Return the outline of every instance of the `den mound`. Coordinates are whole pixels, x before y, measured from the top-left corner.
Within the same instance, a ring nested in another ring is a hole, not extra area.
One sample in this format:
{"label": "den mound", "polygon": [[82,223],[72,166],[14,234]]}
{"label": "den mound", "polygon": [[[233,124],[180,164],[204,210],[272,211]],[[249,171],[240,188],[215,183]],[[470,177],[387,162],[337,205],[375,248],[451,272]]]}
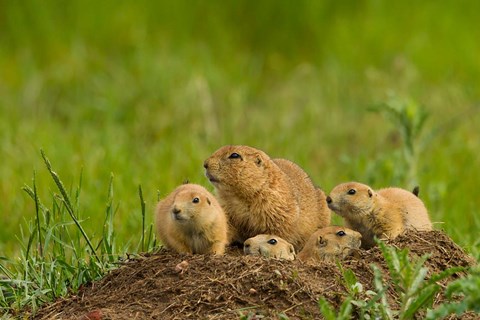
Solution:
{"label": "den mound", "polygon": [[[241,255],[240,249],[231,249],[224,256],[179,254],[165,250],[128,260],[119,268],[112,271],[102,279],[82,288],[78,293],[45,306],[37,312],[35,319],[233,319],[239,319],[241,315],[256,315],[260,318],[275,319],[282,313],[292,319],[321,319],[318,302],[320,296],[338,308],[347,292],[338,266],[334,263],[305,264],[299,261],[269,260],[259,257]],[[416,232],[411,231],[387,244],[400,248],[409,248],[410,259],[430,253],[425,265],[429,270],[428,276],[451,267],[472,265],[476,262],[458,246],[442,231]],[[341,263],[345,269],[351,269],[366,290],[372,289],[373,271],[369,264],[377,264],[386,275],[388,270],[380,249],[376,247],[367,251],[361,250]],[[396,302],[397,295],[391,286],[388,292],[388,299]],[[435,305],[442,303],[442,295],[435,297]],[[452,281],[464,274],[456,274],[444,282]],[[463,318],[475,318],[471,314]]]}

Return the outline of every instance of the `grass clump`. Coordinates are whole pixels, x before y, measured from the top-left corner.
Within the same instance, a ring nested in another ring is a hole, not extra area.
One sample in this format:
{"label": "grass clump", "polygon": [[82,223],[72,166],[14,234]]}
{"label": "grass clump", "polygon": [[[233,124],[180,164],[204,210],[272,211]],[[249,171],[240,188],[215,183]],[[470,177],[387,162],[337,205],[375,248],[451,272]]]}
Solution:
{"label": "grass clump", "polygon": [[442,319],[452,314],[460,316],[469,310],[471,310],[480,315],[480,268],[478,265],[471,269],[469,275],[463,279],[459,279],[449,284],[444,292],[449,301],[432,310],[428,310],[426,317],[429,320]]}
{"label": "grass clump", "polygon": [[[325,298],[320,298],[319,305],[322,314],[327,320],[356,318],[361,319],[415,319],[428,313],[428,319],[437,319],[434,317],[444,317],[454,312],[458,315],[470,310],[478,312],[478,294],[472,294],[472,289],[477,291],[480,287],[478,271],[471,273],[468,277],[451,282],[448,286],[446,293],[447,302],[443,303],[432,312],[432,307],[435,296],[443,290],[439,282],[461,271],[465,271],[464,267],[453,267],[432,275],[427,279],[428,269],[423,265],[429,256],[427,254],[413,261],[408,258],[408,249],[399,250],[380,241],[377,241],[387,265],[389,277],[377,266],[373,264],[371,266],[374,276],[373,282],[374,290],[364,290],[363,286],[352,271],[341,267],[347,293],[339,309],[335,310]],[[397,297],[393,305],[387,299],[387,292],[392,287]],[[462,295],[464,299],[460,302],[451,302],[454,295]]]}
{"label": "grass clump", "polygon": [[[103,231],[99,239],[89,236],[82,225],[84,221],[80,216],[79,209],[79,203],[82,179],[78,182],[78,187],[69,192],[42,150],[42,157],[58,191],[52,194],[51,204],[47,207],[38,195],[36,175],[33,176],[32,186],[24,186],[24,190],[35,203],[35,219],[27,224],[27,230],[20,237],[28,239],[27,244],[22,246],[21,255],[16,260],[11,260],[6,257],[1,257],[0,271],[3,275],[0,281],[0,306],[7,312],[14,315],[29,310],[33,313],[41,304],[76,291],[82,286],[100,278],[109,270],[115,268],[126,252],[127,246],[119,247],[117,243],[114,228],[115,208],[114,203],[113,174],[111,177],[108,189]],[[145,207],[141,187],[139,187],[143,231],[137,248],[145,252],[151,250],[155,244],[151,226],[146,231],[145,224]]]}

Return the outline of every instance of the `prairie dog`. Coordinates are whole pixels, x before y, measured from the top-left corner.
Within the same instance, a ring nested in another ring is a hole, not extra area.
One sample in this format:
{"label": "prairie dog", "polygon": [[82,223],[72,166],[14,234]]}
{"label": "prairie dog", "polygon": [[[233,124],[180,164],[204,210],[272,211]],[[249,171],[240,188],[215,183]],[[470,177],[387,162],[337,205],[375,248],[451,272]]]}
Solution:
{"label": "prairie dog", "polygon": [[262,151],[248,146],[239,146],[229,145],[220,148],[209,157],[204,163],[207,177],[214,186],[219,202],[224,209],[231,227],[230,241],[242,243],[247,239],[260,234],[275,234],[294,245],[295,249],[300,249],[315,230],[329,225],[331,213],[325,202],[326,196],[322,190],[314,186],[308,175],[297,165],[289,160],[281,159],[272,159]]}
{"label": "prairie dog", "polygon": [[412,229],[425,231],[432,230],[432,225],[426,208],[421,200],[413,193],[403,189],[397,188],[386,188],[375,191],[367,185],[356,182],[347,182],[339,185],[335,187],[327,198],[327,202],[330,209],[344,218],[345,225],[350,228],[360,232],[362,235],[362,248],[369,248],[375,245],[374,236],[381,238],[387,237],[392,239],[396,237],[407,229]]}
{"label": "prairie dog", "polygon": [[298,260],[307,261],[311,260],[316,261],[332,261],[336,259],[343,259],[355,250],[359,248],[361,244],[361,234],[358,232],[348,228],[337,226],[330,226],[321,229],[313,233],[302,250],[298,255]]}
{"label": "prairie dog", "polygon": [[202,254],[209,253],[220,255],[224,253],[227,242],[227,221],[223,210],[213,195],[202,186],[195,184],[183,184],[175,189],[175,190],[157,204],[155,221],[156,223],[157,235],[165,246],[180,253],[198,253]]}
{"label": "prairie dog", "polygon": [[415,186],[413,190],[412,189],[412,193],[416,196],[419,197],[419,192],[420,190],[419,186]]}
{"label": "prairie dog", "polygon": [[261,234],[254,237],[247,239],[244,243],[244,253],[248,255],[260,255],[269,258],[283,259],[290,260],[295,260],[295,250],[292,244],[279,237],[274,235],[265,234]]}

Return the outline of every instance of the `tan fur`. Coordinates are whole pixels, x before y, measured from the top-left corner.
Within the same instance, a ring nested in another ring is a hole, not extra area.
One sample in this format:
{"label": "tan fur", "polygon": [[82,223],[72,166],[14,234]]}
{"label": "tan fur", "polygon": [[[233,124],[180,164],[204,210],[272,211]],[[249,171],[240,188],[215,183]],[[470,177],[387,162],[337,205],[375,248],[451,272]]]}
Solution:
{"label": "tan fur", "polygon": [[[359,231],[362,235],[362,248],[368,248],[376,245],[372,237],[384,238],[386,237],[392,239],[396,237],[407,229],[424,230],[432,230],[432,225],[426,208],[421,200],[414,193],[398,188],[389,188],[381,189],[376,192],[367,185],[355,182],[347,182],[339,185],[335,187],[327,198],[328,206],[335,212],[344,218],[346,227]],[[349,190],[354,190],[354,194],[349,194]]]}
{"label": "tan fur", "polygon": [[333,261],[336,259],[343,259],[361,246],[361,234],[358,232],[348,228],[336,226],[330,226],[321,229],[313,233],[302,250],[298,255],[298,260],[307,261],[311,260],[316,261]]}
{"label": "tan fur", "polygon": [[[206,175],[215,187],[219,201],[228,217],[230,226],[230,240],[242,243],[249,238],[261,234],[275,234],[293,244],[296,249],[301,248],[310,235],[317,229],[329,225],[331,212],[326,205],[326,196],[322,190],[314,186],[310,178],[299,166],[292,162],[284,159],[272,159],[262,151],[248,146],[224,146],[211,155],[205,162]],[[232,158],[233,154],[238,154],[238,158]]]}
{"label": "tan fur", "polygon": [[247,239],[244,243],[244,253],[248,255],[260,255],[268,258],[272,258],[290,260],[295,260],[295,250],[292,244],[277,236],[268,234],[261,234],[254,237]]}
{"label": "tan fur", "polygon": [[184,184],[175,189],[172,193],[158,203],[156,210],[156,224],[157,234],[159,238],[166,247],[181,253],[212,253],[220,255],[224,253],[227,242],[227,221],[223,210],[213,195],[200,185],[192,184]]}

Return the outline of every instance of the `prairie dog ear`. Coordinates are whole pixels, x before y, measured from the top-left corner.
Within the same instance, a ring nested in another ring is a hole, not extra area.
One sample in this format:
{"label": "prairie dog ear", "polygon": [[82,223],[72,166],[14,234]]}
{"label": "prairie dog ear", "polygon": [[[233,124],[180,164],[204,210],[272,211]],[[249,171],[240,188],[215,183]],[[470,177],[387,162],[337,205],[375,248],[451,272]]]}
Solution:
{"label": "prairie dog ear", "polygon": [[289,244],[289,252],[293,254],[295,256],[296,255],[294,247],[292,244]]}
{"label": "prairie dog ear", "polygon": [[209,198],[207,197],[206,199],[208,204],[211,205],[211,202]]}
{"label": "prairie dog ear", "polygon": [[328,241],[328,240],[323,238],[322,236],[318,236],[317,241],[318,246],[321,247],[325,247],[327,245]]}
{"label": "prairie dog ear", "polygon": [[256,165],[260,167],[261,165],[262,167],[263,161],[262,156],[260,154],[256,154],[255,157],[255,161]]}
{"label": "prairie dog ear", "polygon": [[372,197],[373,196],[373,192],[372,189],[368,188],[368,193],[369,197]]}

